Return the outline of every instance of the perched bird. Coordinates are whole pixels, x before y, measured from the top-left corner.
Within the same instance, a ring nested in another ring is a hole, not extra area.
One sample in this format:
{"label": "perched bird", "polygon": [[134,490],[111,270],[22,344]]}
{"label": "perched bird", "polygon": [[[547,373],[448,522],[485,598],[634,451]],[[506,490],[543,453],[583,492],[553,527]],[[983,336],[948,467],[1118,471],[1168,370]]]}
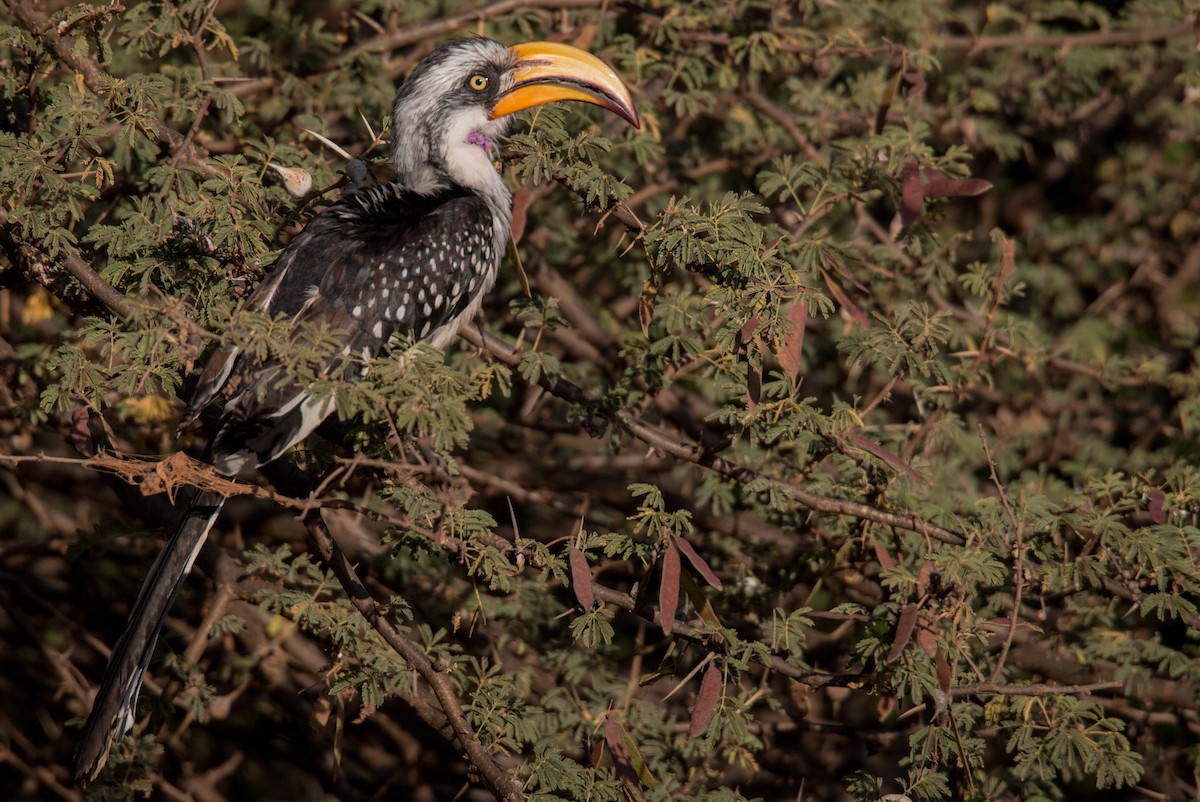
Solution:
{"label": "perched bird", "polygon": [[[418,64],[397,92],[392,112],[392,154],[397,179],[351,192],[316,216],[290,243],[251,300],[262,310],[291,319],[294,332],[306,324],[325,326],[342,337],[341,357],[328,366],[328,375],[348,375],[385,349],[392,335],[407,335],[419,342],[443,347],[475,313],[495,280],[511,229],[511,196],[494,165],[492,152],[516,112],[554,101],[575,100],[600,105],[639,127],[630,92],[611,68],[584,51],[558,43],[536,42],[507,47],[489,39],[473,38],[445,43]],[[228,345],[213,354],[202,373],[187,414],[193,418],[220,394],[231,395],[208,442],[206,456],[219,474],[230,476],[267,464],[309,435],[335,408],[331,396],[316,397],[306,385],[288,380],[279,363],[252,361]],[[90,783],[104,765],[112,743],[132,727],[140,687],[166,613],[224,503],[222,495],[197,490],[171,539],[152,565],[109,664],[86,725],[75,762],[76,780]]]}

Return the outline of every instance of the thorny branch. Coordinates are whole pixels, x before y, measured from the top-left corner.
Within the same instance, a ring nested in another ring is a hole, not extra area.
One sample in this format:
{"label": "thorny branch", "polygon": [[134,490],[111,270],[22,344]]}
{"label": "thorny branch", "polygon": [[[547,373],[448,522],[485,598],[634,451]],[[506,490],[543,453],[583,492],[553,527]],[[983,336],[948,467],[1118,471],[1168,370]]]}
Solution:
{"label": "thorny branch", "polygon": [[[964,542],[962,535],[916,516],[889,512],[862,503],[828,497],[810,492],[787,480],[772,479],[800,504],[813,510],[856,517],[882,524],[912,531],[949,544],[960,545]],[[615,416],[637,439],[662,452],[716,472],[726,477],[745,484],[765,477],[752,469],[731,462],[697,445],[679,441],[644,421],[624,411],[616,411]],[[473,327],[467,327],[461,334],[466,339],[510,367],[519,366],[521,354],[496,337]],[[584,389],[562,378],[543,375],[538,382],[550,393],[572,403],[593,408],[597,401]]]}
{"label": "thorny branch", "polygon": [[355,607],[393,650],[418,672],[429,685],[462,749],[490,789],[504,802],[517,802],[525,798],[518,783],[486,751],[466,719],[445,667],[435,665],[417,645],[401,633],[381,611],[381,606],[369,592],[333,537],[319,510],[311,510],[303,519],[311,539],[322,559],[333,571]]}
{"label": "thorny branch", "polygon": [[[71,299],[72,293],[65,282],[40,251],[17,237],[13,225],[9,222],[7,210],[0,208],[0,242],[12,261],[20,270],[43,286],[65,300]],[[130,317],[134,311],[134,306],[122,293],[105,280],[75,252],[65,252],[60,259],[71,275],[76,278],[91,297],[121,317]]]}
{"label": "thorny branch", "polygon": [[[160,463],[103,453],[91,458],[17,457],[0,454],[0,464],[18,465],[37,461],[70,464],[115,475],[132,484],[140,485],[144,493],[171,492],[171,488],[192,486],[230,496],[242,495],[269,500],[298,513],[324,562],[334,571],[355,606],[388,643],[431,684],[452,727],[472,762],[487,776],[487,765],[495,763],[482,751],[464,719],[455,725],[455,716],[461,718],[461,707],[456,704],[449,710],[440,686],[445,680],[444,669],[433,664],[423,652],[397,630],[384,615],[330,535],[321,510],[347,510],[375,522],[404,528],[420,535],[455,557],[464,556],[470,546],[448,531],[430,529],[402,514],[373,509],[339,499],[318,500],[304,493],[317,490],[317,483],[293,467],[274,465],[264,469],[279,491],[221,478],[207,466],[180,454]],[[1111,679],[1087,683],[1002,684],[994,680],[953,688],[954,697],[994,693],[1004,695],[1037,695],[1086,693],[1123,687],[1123,683]],[[856,686],[871,682],[871,676],[860,673],[839,674],[803,669],[774,654],[766,660],[755,659],[775,673],[814,688]],[[657,610],[641,605],[633,595],[593,581],[594,595],[606,604],[641,617],[658,627],[662,624]],[[707,630],[676,620],[670,634],[713,652],[722,649]],[[484,539],[489,546],[505,553],[514,553],[511,542],[495,536]],[[1021,667],[1039,672],[1048,670],[1043,664],[1017,660]],[[502,798],[503,780],[492,786]],[[541,569],[531,560],[524,561],[532,569]]]}
{"label": "thorny branch", "polygon": [[992,480],[996,488],[1013,532],[1014,595],[1013,606],[1001,651],[990,679],[993,684],[1000,678],[1015,637],[1021,615],[1021,607],[1023,602],[1025,566],[1024,559],[1023,528],[1010,502],[1006,489],[996,473],[996,465],[982,430],[980,436]]}

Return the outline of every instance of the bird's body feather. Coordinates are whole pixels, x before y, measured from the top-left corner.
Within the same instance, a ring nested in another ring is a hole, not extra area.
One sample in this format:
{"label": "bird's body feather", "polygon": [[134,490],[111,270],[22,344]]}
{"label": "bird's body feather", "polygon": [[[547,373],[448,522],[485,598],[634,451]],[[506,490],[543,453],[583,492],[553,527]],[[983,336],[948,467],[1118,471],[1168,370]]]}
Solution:
{"label": "bird's body feather", "polygon": [[[414,192],[394,182],[355,191],[314,218],[281,255],[273,272],[250,301],[267,313],[291,319],[294,336],[324,327],[344,345],[323,371],[326,378],[362,376],[370,360],[382,354],[394,333],[442,347],[494,283],[502,251],[494,235],[494,215],[486,202],[456,186],[429,194]],[[285,367],[274,361],[257,364],[227,349],[213,356],[217,361],[202,377],[189,414],[214,400],[233,375],[239,383],[212,436],[208,457],[220,472],[230,475],[270,462],[305,437],[334,411],[333,397],[313,398],[310,387],[288,379]],[[446,231],[456,231],[456,237],[447,240]]]}

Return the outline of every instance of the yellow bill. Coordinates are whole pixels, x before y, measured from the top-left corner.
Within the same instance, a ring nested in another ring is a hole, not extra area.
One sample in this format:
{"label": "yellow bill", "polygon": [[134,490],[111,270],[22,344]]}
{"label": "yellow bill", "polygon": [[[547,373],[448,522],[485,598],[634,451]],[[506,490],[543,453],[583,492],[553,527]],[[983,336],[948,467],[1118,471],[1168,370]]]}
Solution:
{"label": "yellow bill", "polygon": [[516,45],[508,49],[518,58],[513,72],[515,85],[500,97],[489,113],[491,120],[544,104],[559,101],[581,101],[602,107],[618,115],[636,128],[640,128],[640,121],[628,88],[612,68],[598,58],[585,51],[565,44],[541,41]]}

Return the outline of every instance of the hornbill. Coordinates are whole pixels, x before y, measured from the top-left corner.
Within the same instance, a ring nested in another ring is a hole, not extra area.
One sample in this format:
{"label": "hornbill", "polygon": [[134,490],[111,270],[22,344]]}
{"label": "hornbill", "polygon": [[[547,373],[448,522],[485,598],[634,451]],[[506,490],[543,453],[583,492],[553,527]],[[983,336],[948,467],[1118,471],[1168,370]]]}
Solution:
{"label": "hornbill", "polygon": [[[482,37],[449,41],[421,60],[397,91],[392,111],[392,157],[397,179],[353,191],[315,216],[283,251],[272,272],[253,294],[250,302],[268,314],[290,318],[293,334],[303,326],[324,326],[341,336],[341,355],[328,366],[328,374],[350,376],[386,348],[393,335],[441,347],[474,315],[495,280],[511,229],[511,196],[494,165],[492,151],[516,112],[554,101],[575,100],[600,105],[639,127],[630,92],[611,68],[584,51],[558,43],[536,42],[507,47]],[[332,397],[316,395],[308,385],[288,380],[280,362],[253,360],[227,345],[213,353],[201,375],[184,419],[192,418],[221,394],[230,396],[208,441],[205,458],[227,478],[271,462],[311,433],[335,409]],[[112,743],[132,727],[139,690],[167,611],[225,501],[215,492],[197,490],[173,535],[151,567],[120,640],[116,644],[84,730],[74,766],[77,782],[91,783],[105,763]]]}

